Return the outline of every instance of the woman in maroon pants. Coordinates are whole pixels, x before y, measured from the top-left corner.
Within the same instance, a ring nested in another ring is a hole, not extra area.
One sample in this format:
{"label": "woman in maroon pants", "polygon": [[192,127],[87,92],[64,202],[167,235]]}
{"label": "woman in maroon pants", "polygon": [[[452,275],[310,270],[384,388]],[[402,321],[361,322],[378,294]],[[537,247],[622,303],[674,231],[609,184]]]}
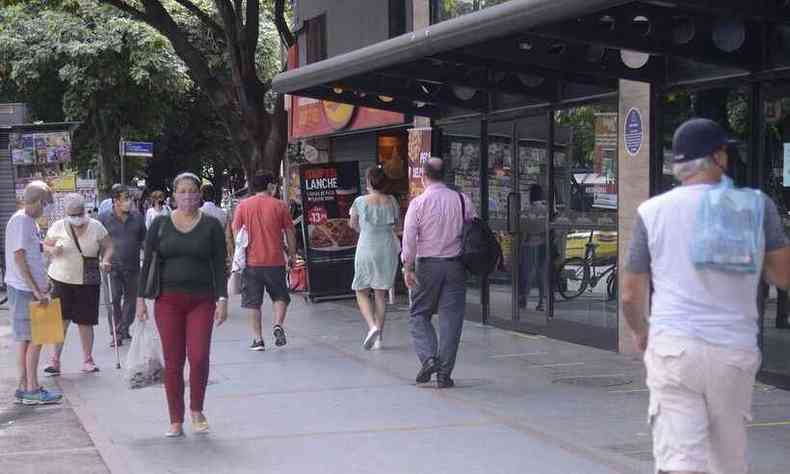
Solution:
{"label": "woman in maroon pants", "polygon": [[[190,406],[193,431],[200,434],[208,433],[209,426],[203,411],[206,386],[208,380],[210,344],[213,324],[221,325],[227,317],[227,293],[224,269],[226,256],[224,231],[218,221],[202,214],[199,208],[201,201],[199,178],[191,173],[183,173],[174,180],[175,198],[178,208],[171,215],[156,218],[148,231],[140,285],[144,289],[154,250],[158,251],[160,266],[160,292],[155,304],[155,318],[160,334],[165,362],[165,385],[171,425],[166,437],[182,437],[185,408],[183,370],[187,357],[190,365]],[[142,320],[148,319],[144,299],[137,298],[137,317]]]}

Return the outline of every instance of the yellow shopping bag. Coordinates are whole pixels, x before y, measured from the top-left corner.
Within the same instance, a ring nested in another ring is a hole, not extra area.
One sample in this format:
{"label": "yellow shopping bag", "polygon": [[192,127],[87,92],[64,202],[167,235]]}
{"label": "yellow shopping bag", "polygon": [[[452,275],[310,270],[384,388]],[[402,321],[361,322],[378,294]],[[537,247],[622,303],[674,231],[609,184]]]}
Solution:
{"label": "yellow shopping bag", "polygon": [[64,332],[60,300],[56,298],[50,301],[49,305],[43,305],[37,302],[31,302],[29,306],[30,311],[32,339],[33,343],[37,345],[48,344],[58,344],[64,342]]}

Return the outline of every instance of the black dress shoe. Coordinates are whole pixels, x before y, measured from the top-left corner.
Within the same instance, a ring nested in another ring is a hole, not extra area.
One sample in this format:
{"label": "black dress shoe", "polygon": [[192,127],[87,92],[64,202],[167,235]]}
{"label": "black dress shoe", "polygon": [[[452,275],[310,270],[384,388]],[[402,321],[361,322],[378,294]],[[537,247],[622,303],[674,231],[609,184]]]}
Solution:
{"label": "black dress shoe", "polygon": [[437,388],[441,389],[454,387],[455,385],[453,379],[449,375],[437,374]]}
{"label": "black dress shoe", "polygon": [[430,381],[432,375],[438,371],[439,365],[437,359],[434,357],[430,357],[432,358],[427,359],[418,373],[416,377],[416,383],[426,383]]}

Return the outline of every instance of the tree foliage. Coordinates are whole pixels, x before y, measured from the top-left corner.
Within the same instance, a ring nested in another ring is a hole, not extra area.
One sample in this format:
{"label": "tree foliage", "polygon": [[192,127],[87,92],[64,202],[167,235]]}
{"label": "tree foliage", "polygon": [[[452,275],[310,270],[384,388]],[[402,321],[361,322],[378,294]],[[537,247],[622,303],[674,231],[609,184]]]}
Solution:
{"label": "tree foliage", "polygon": [[133,19],[153,27],[169,40],[175,51],[185,64],[189,75],[207,97],[226,131],[232,145],[231,151],[248,176],[262,169],[277,171],[287,143],[286,115],[282,95],[271,95],[271,79],[280,69],[279,43],[277,39],[279,24],[281,37],[288,38],[287,28],[283,31],[284,21],[274,21],[275,14],[285,15],[283,0],[156,0],[99,0],[105,4],[112,5]]}
{"label": "tree foliage", "polygon": [[[83,167],[91,166],[95,156],[101,190],[106,191],[119,174],[118,142],[122,135],[132,138],[149,139],[158,135],[174,99],[191,86],[183,64],[174,53],[167,40],[149,27],[117,14],[113,9],[99,5],[95,0],[72,0],[57,2],[6,2],[2,10],[3,20],[0,24],[0,71],[1,79],[23,99],[31,103],[38,118],[53,120],[58,108],[62,113],[62,119],[83,122],[75,138],[76,162]],[[133,162],[130,167],[141,165]]]}

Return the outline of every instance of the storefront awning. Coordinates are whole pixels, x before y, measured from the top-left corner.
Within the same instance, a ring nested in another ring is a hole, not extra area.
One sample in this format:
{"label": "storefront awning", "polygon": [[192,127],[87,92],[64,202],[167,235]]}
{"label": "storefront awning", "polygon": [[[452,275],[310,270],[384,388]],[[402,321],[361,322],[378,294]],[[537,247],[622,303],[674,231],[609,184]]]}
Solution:
{"label": "storefront awning", "polygon": [[462,111],[481,112],[533,103],[550,103],[592,96],[616,90],[618,78],[662,84],[709,77],[721,77],[779,70],[790,65],[786,24],[790,24],[790,2],[767,0],[748,2],[736,0],[631,1],[617,0],[513,0],[338,56],[279,74],[274,80],[273,89],[278,92],[426,116],[443,116]]}

